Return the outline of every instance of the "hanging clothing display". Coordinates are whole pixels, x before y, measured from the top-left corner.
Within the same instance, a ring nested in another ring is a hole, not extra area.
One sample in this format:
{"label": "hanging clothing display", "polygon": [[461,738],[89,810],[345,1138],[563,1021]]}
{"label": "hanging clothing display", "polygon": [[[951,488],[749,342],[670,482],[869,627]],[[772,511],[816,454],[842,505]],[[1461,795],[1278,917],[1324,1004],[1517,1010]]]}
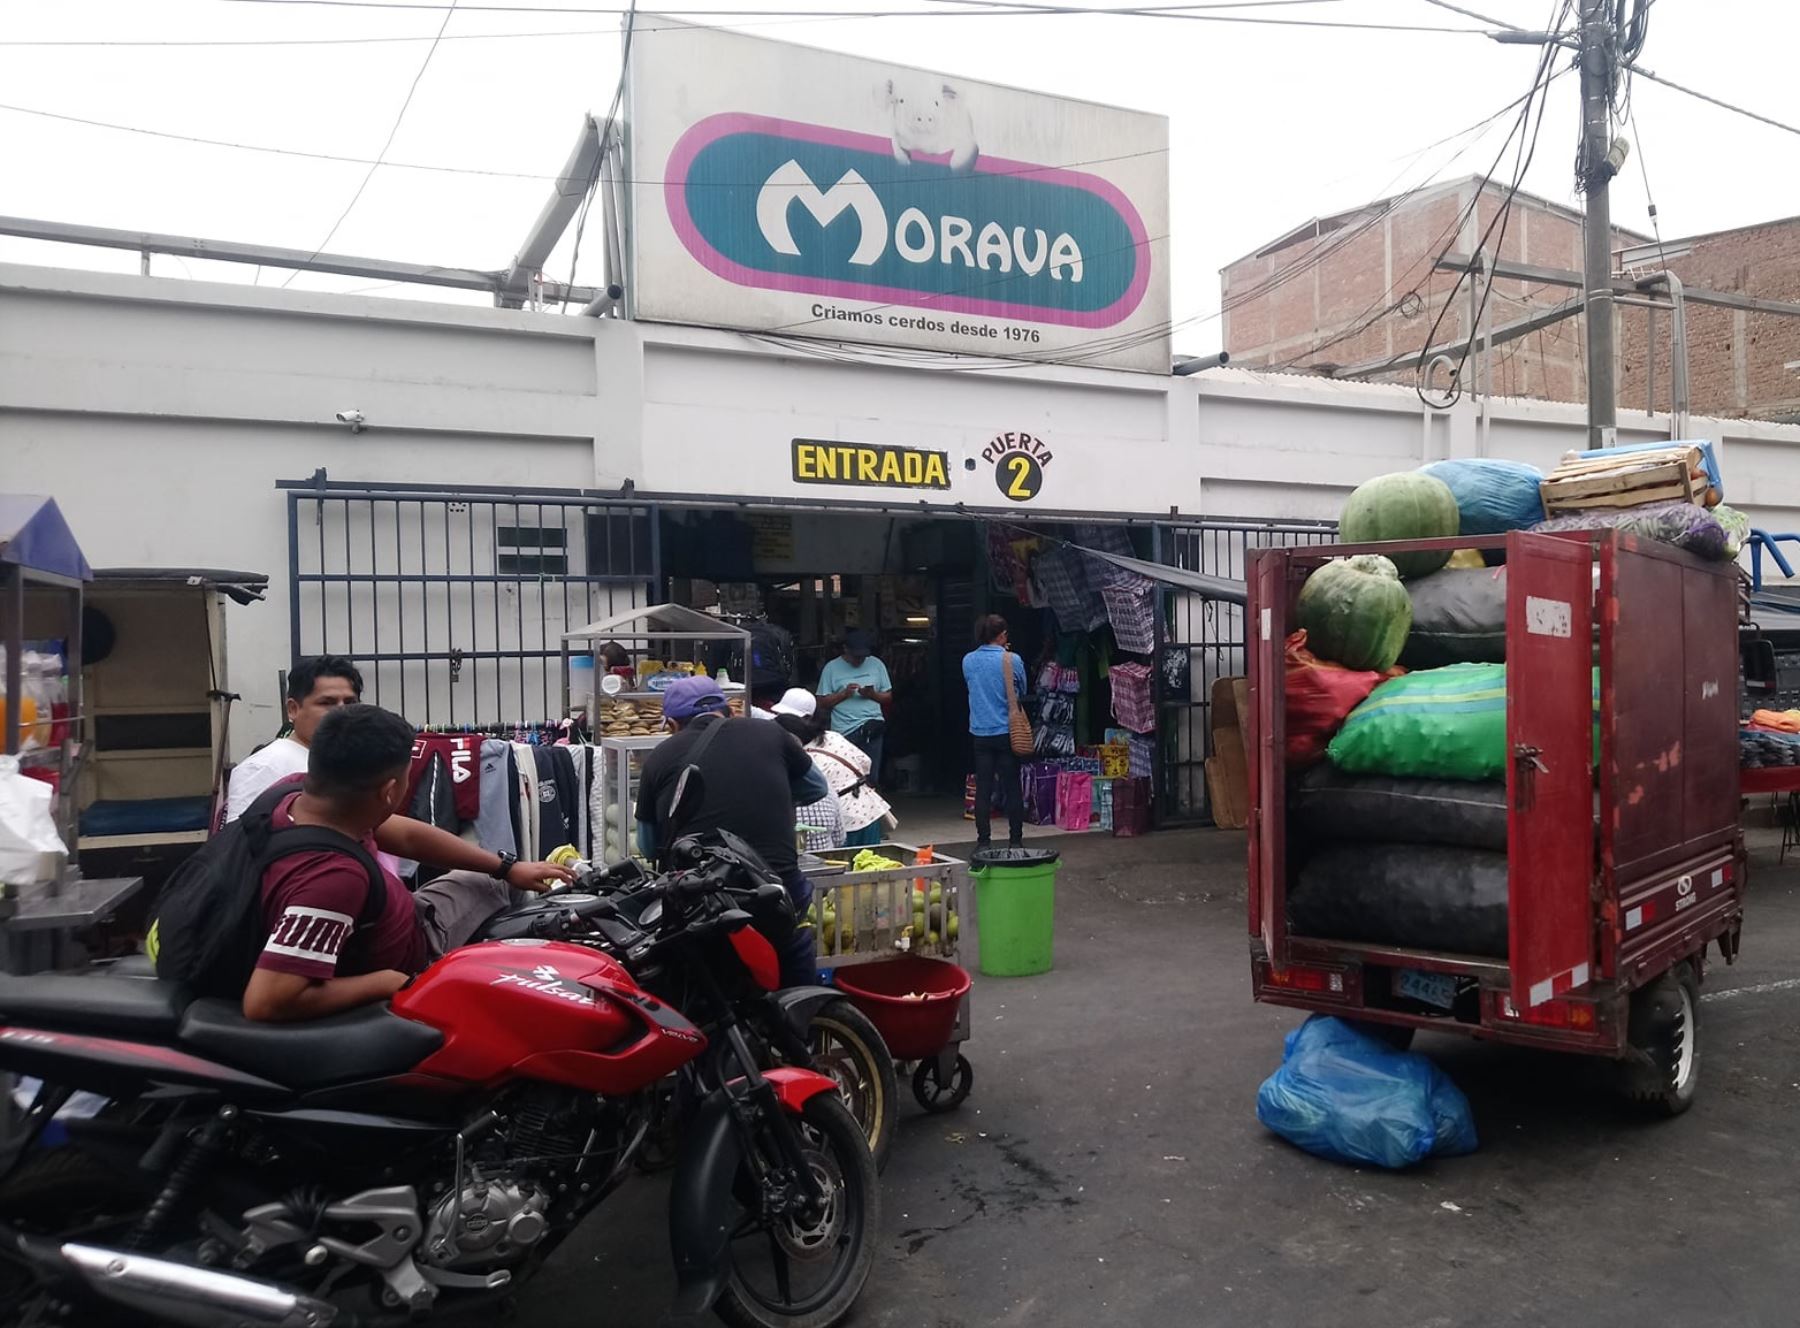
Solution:
{"label": "hanging clothing display", "polygon": [[[479,769],[482,740],[479,736],[420,733],[415,737],[409,781],[409,799],[414,796],[422,779],[429,769],[447,780],[445,791],[453,798],[455,816],[459,822],[473,821],[478,816],[480,786]],[[441,772],[433,765],[434,759],[442,763]]]}
{"label": "hanging clothing display", "polygon": [[476,841],[484,848],[497,853],[518,853],[518,838],[515,826],[517,799],[511,792],[518,787],[512,745],[500,739],[483,739],[480,748],[479,784],[480,807],[473,823]]}

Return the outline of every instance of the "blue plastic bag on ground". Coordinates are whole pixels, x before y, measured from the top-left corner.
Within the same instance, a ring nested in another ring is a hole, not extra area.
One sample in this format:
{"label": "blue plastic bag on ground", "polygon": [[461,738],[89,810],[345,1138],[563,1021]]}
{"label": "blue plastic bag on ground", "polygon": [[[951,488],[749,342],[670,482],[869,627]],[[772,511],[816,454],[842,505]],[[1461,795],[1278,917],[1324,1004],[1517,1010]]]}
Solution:
{"label": "blue plastic bag on ground", "polygon": [[1333,1160],[1401,1169],[1428,1157],[1460,1155],[1475,1151],[1477,1138],[1470,1106],[1465,1096],[1433,1061],[1418,1053],[1398,1051],[1376,1037],[1332,1016],[1314,1015],[1285,1037],[1283,1064],[1259,1088],[1257,1118],[1272,1131],[1310,1153]]}

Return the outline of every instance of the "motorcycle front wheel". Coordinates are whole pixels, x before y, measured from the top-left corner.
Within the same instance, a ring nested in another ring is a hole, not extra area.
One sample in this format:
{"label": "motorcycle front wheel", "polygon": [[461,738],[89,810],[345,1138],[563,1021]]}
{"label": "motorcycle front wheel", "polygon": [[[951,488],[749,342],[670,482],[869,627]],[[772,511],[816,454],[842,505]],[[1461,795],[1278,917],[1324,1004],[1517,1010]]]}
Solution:
{"label": "motorcycle front wheel", "polygon": [[[734,1231],[729,1253],[730,1270],[726,1288],[715,1308],[720,1318],[738,1328],[832,1328],[848,1315],[871,1273],[879,1227],[878,1177],[866,1135],[841,1099],[836,1094],[821,1094],[808,1101],[793,1126],[798,1131],[803,1155],[825,1198],[815,1209],[769,1217],[758,1211],[745,1211]],[[761,1186],[747,1158],[736,1188],[741,1195],[759,1195]],[[778,1168],[780,1162],[771,1156],[765,1164]]]}

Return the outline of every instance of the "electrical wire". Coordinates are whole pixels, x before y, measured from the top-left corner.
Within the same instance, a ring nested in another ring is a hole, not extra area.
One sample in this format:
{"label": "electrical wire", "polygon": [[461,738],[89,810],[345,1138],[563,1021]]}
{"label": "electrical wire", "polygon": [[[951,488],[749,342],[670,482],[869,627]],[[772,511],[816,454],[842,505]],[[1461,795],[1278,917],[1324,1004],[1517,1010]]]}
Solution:
{"label": "electrical wire", "polygon": [[[1416,260],[1401,275],[1400,280],[1386,289],[1336,333],[1296,355],[1271,366],[1272,371],[1283,371],[1355,336],[1404,306],[1407,300],[1420,294],[1417,285],[1376,311],[1393,289],[1409,280],[1423,262],[1429,262],[1426,281],[1435,269],[1435,260],[1450,252],[1448,246],[1435,257]],[[1427,251],[1447,242],[1463,228],[1515,136],[1520,132],[1523,122],[1521,116],[1503,141],[1479,188],[1474,191],[1469,202],[1426,246]],[[1554,72],[1542,84],[1534,83],[1531,89],[1470,129],[1484,128],[1512,108],[1525,104],[1528,114],[1530,101],[1564,73],[1565,69]],[[1478,140],[1472,140],[1433,174],[1440,174]]]}
{"label": "electrical wire", "polygon": [[[1524,176],[1533,159],[1548,97],[1549,73],[1557,45],[1545,43],[1534,75],[1531,96],[1522,108],[1514,131],[1520,138],[1513,179],[1507,197],[1476,244],[1477,253],[1485,248],[1497,225],[1500,231],[1500,240],[1493,250],[1497,254],[1504,242],[1507,221]],[[1445,402],[1433,402],[1425,395],[1430,361],[1423,360],[1416,371],[1414,389],[1421,403],[1432,409],[1448,409],[1462,395],[1464,370],[1477,342],[1477,331],[1496,280],[1490,269],[1487,289],[1479,302]],[[1474,265],[1460,271],[1424,339],[1423,352],[1428,352],[1466,277],[1474,279]],[[1549,30],[1561,35],[1574,0],[1563,0],[1553,12]],[[1470,209],[1476,206],[1494,177],[1492,170],[1471,197]],[[1537,104],[1538,113],[1528,147],[1523,131],[1531,116],[1533,99]],[[1501,157],[1514,136],[1510,134],[1500,153]],[[1438,262],[1448,255],[1448,248],[1438,255]]]}
{"label": "electrical wire", "polygon": [[455,12],[457,0],[450,0],[449,7],[445,9],[437,34],[413,78],[383,145],[343,210],[324,237],[314,249],[302,267],[291,270],[279,285],[283,290],[324,251],[359,202],[393,143],[412,103],[418,87],[437,50],[443,34]]}
{"label": "electrical wire", "polygon": [[[1280,19],[1233,13],[1197,12],[1195,5],[1170,8],[1089,6],[1013,3],[1008,0],[995,0],[1003,6],[993,10],[832,10],[806,11],[787,9],[677,9],[664,11],[664,16],[745,17],[846,18],[1042,16],[1084,15],[1149,17],[1294,28],[1487,36],[1487,30],[1439,25],[1380,23],[1360,23],[1319,19]],[[305,0],[218,0],[221,4],[300,5],[375,10],[439,10],[450,0]],[[461,12],[584,14],[625,14],[626,8],[561,5],[505,5],[461,4]]]}
{"label": "electrical wire", "polygon": [[1800,136],[1800,126],[1784,122],[1726,101],[1677,82],[1641,65],[1632,65],[1631,73],[1719,108],[1730,111],[1765,125]]}
{"label": "electrical wire", "polygon": [[[1161,323],[1134,332],[1068,344],[1035,356],[1022,350],[988,364],[947,366],[947,372],[1004,372],[1046,363],[1075,364],[1113,355],[1165,337],[1182,328],[1207,323],[1310,272],[1380,222],[1391,210],[1432,185],[1437,177],[1473,145],[1473,141],[1454,154],[1425,179],[1385,201],[1386,205],[1359,223],[1336,232],[1329,241],[1303,258],[1225,300],[1217,310]],[[1452,134],[1438,138],[1415,151],[1382,189],[1390,188],[1427,152],[1452,140],[1479,132],[1535,95],[1535,89]],[[833,341],[824,343],[843,349],[853,362],[919,362],[941,359],[942,352],[919,349],[869,346],[859,359],[848,343]],[[800,337],[781,337],[784,331],[835,320],[803,318],[754,336],[770,344],[783,344],[808,355],[818,353]],[[940,297],[966,294],[997,283],[987,282],[942,293]],[[866,311],[900,307],[897,303],[867,306]],[[1461,216],[1453,224],[1453,229],[1462,226]],[[1516,124],[1507,141],[1518,132]],[[1169,237],[1154,237],[1150,243]]]}
{"label": "electrical wire", "polygon": [[[455,175],[551,182],[563,177],[551,174],[388,160],[211,138],[77,116],[40,108],[0,103],[0,111],[39,117],[87,127],[135,134],[185,143],[337,163],[363,165]],[[1022,176],[1168,154],[1167,147],[1035,167],[1003,173],[1010,176]],[[694,181],[693,187],[724,188],[759,188],[763,181],[712,181],[703,186]],[[626,185],[663,186],[668,180],[651,178],[632,178],[619,181]],[[983,173],[946,178],[939,183],[949,184],[986,178]],[[897,182],[878,178],[868,183],[878,185]]]}

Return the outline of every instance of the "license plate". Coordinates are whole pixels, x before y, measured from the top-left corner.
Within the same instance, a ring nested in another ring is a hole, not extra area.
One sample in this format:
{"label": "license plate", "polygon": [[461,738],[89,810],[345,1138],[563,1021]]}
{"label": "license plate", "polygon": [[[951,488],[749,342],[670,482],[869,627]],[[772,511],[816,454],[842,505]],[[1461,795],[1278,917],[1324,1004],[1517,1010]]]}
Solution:
{"label": "license plate", "polygon": [[1397,977],[1398,994],[1447,1010],[1453,1007],[1456,991],[1456,980],[1447,975],[1410,970],[1399,970]]}

